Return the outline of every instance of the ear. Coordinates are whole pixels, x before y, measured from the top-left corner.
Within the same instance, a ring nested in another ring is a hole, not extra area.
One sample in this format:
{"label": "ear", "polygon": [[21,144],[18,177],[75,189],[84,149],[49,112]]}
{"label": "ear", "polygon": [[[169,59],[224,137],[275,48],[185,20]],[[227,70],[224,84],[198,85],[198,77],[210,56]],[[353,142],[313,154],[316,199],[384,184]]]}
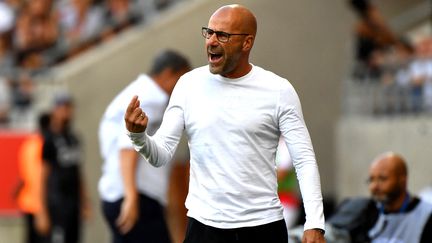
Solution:
{"label": "ear", "polygon": [[406,176],[402,176],[402,174],[399,178],[399,181],[400,187],[405,189],[406,187],[407,189],[408,178]]}
{"label": "ear", "polygon": [[407,185],[408,181],[408,180],[407,176],[402,176],[402,180],[405,185]]}
{"label": "ear", "polygon": [[250,35],[248,35],[245,39],[245,41],[243,43],[243,51],[250,51],[252,49],[254,41],[254,36]]}
{"label": "ear", "polygon": [[165,80],[169,78],[169,77],[173,75],[173,70],[171,68],[167,67],[168,68],[163,69],[159,74],[158,76],[163,80]]}

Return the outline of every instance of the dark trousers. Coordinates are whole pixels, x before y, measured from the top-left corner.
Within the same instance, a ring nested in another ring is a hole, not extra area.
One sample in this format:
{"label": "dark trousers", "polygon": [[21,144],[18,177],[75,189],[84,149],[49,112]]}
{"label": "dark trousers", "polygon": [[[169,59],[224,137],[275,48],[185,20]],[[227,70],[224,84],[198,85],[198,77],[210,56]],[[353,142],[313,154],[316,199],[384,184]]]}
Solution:
{"label": "dark trousers", "polygon": [[102,208],[104,216],[110,227],[112,235],[112,243],[170,243],[170,237],[164,213],[163,207],[155,200],[144,195],[140,194],[139,199],[139,212],[140,214],[138,220],[133,228],[126,234],[122,234],[119,230],[116,224],[116,221],[120,213],[121,206],[123,199],[121,199],[115,202],[110,202],[102,201]]}
{"label": "dark trousers", "polygon": [[80,206],[76,199],[63,199],[61,200],[54,200],[48,202],[48,207],[49,215],[51,223],[51,228],[48,241],[46,242],[55,243],[76,243],[80,242],[81,221]]}
{"label": "dark trousers", "polygon": [[285,222],[282,220],[263,225],[252,227],[247,227],[231,229],[220,229],[205,225],[192,218],[189,218],[186,235],[184,243],[288,243],[288,235]]}
{"label": "dark trousers", "polygon": [[42,243],[46,242],[46,239],[38,233],[35,227],[35,219],[33,214],[26,213],[24,214],[25,224],[25,232],[26,230],[25,237],[25,243]]}

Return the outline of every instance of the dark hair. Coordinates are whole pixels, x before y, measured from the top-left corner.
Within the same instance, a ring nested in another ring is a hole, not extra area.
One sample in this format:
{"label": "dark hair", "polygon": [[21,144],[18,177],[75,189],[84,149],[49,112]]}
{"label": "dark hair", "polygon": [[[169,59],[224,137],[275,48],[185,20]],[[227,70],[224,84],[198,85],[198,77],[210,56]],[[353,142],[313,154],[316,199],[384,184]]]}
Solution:
{"label": "dark hair", "polygon": [[350,3],[351,6],[356,13],[360,15],[360,17],[365,18],[367,17],[367,13],[370,8],[371,8],[371,4],[369,0],[351,0]]}
{"label": "dark hair", "polygon": [[169,50],[164,50],[162,51],[154,58],[153,63],[149,72],[150,75],[155,75],[160,73],[167,68],[171,68],[173,72],[175,72],[186,69],[190,69],[190,64],[187,58],[175,51],[171,50],[167,49]]}
{"label": "dark hair", "polygon": [[44,112],[40,114],[38,118],[38,125],[41,132],[48,130],[50,122],[50,113],[48,112]]}

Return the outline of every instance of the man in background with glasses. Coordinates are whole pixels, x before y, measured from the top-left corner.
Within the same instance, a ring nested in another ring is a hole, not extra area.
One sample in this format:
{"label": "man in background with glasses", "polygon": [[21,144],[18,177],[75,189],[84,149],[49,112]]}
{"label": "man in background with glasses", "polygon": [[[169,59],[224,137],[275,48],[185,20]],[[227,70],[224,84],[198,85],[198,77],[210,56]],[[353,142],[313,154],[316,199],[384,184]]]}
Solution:
{"label": "man in background with glasses", "polygon": [[125,115],[126,126],[136,150],[155,166],[161,166],[170,161],[184,129],[188,137],[191,154],[189,191],[186,203],[189,221],[184,243],[262,243],[266,242],[279,243],[288,243],[287,229],[283,219],[283,208],[278,197],[275,159],[278,142],[281,135],[288,147],[297,174],[306,212],[306,221],[304,229],[303,242],[324,242],[324,220],[322,198],[318,168],[309,134],[304,121],[299,99],[292,85],[285,79],[250,63],[249,56],[253,46],[257,30],[256,18],[251,11],[241,5],[228,5],[220,8],[211,16],[207,27],[202,28],[209,65],[195,69],[181,77],[174,90],[159,130],[152,136],[147,135],[146,130],[148,118],[144,111],[139,107],[140,102],[136,96],[131,100]]}
{"label": "man in background with glasses", "polygon": [[410,194],[407,189],[408,175],[408,170],[404,159],[399,155],[392,152],[388,152],[378,156],[372,163],[369,169],[369,177],[368,181],[370,194],[377,203],[379,211],[379,216],[377,221],[369,232],[369,236],[372,242],[390,242],[413,243],[421,243],[432,242],[432,205]]}

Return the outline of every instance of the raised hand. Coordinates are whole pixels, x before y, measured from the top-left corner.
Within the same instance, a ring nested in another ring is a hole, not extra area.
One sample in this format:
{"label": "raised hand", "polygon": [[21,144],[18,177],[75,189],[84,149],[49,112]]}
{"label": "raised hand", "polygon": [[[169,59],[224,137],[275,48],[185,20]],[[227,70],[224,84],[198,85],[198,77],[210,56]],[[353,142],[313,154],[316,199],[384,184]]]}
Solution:
{"label": "raised hand", "polygon": [[126,123],[126,127],[129,132],[138,133],[144,132],[147,126],[148,121],[148,117],[146,115],[140,107],[140,101],[138,100],[138,96],[134,96],[131,101],[127,108],[124,118]]}

